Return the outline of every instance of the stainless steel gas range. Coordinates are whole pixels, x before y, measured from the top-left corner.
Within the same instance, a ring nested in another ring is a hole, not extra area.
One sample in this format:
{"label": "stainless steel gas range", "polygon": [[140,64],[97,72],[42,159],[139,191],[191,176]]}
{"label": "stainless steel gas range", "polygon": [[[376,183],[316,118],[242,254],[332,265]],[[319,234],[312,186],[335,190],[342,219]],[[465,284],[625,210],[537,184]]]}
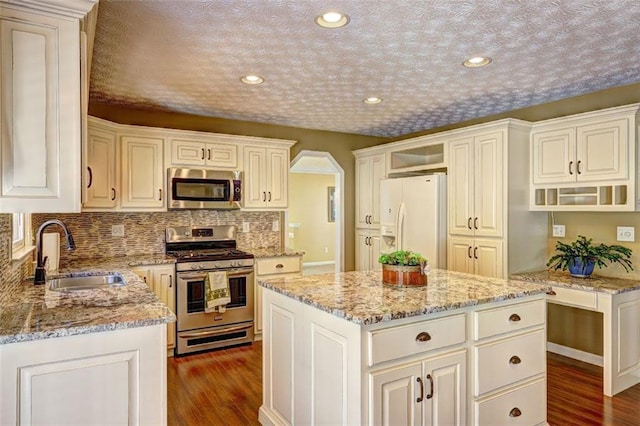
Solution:
{"label": "stainless steel gas range", "polygon": [[[212,226],[208,227],[171,227],[166,229],[166,254],[176,257],[176,296],[177,336],[176,355],[242,344],[251,344],[254,337],[254,255],[236,249],[236,230],[234,226]],[[223,312],[205,312],[205,279],[208,273],[223,271],[227,273],[230,303],[226,304]]]}

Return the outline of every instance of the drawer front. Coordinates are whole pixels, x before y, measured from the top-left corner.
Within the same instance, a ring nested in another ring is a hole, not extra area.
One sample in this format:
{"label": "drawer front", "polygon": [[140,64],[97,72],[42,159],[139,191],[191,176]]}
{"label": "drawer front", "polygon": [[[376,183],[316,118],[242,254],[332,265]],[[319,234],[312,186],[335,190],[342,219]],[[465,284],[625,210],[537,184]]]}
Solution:
{"label": "drawer front", "polygon": [[544,323],[546,314],[546,305],[544,299],[535,301],[516,304],[474,312],[474,339],[478,340],[500,334],[517,331],[533,326]]}
{"label": "drawer front", "polygon": [[474,425],[519,425],[528,426],[541,424],[545,424],[547,411],[546,404],[546,380],[542,379],[537,381],[485,400],[474,403]]}
{"label": "drawer front", "polygon": [[546,353],[545,330],[540,330],[489,344],[479,346],[474,348],[474,365],[475,369],[474,386],[474,394],[478,396],[502,387],[544,372],[546,368]]}
{"label": "drawer front", "polygon": [[547,294],[547,301],[554,303],[564,304],[578,307],[593,310],[597,310],[597,296],[596,292],[585,290],[570,289],[562,287],[553,287],[553,294]]}
{"label": "drawer front", "polygon": [[386,361],[466,342],[466,318],[463,314],[412,324],[368,332],[368,362],[369,366]]}
{"label": "drawer front", "polygon": [[256,260],[256,271],[258,275],[284,274],[300,272],[301,270],[300,261],[300,257],[296,256],[284,256],[280,257],[259,259]]}

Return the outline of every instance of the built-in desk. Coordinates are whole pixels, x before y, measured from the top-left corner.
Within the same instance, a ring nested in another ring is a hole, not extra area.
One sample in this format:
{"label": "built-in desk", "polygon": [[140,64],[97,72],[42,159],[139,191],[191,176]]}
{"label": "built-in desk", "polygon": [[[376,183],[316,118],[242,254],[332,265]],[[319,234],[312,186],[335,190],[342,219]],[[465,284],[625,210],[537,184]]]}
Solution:
{"label": "built-in desk", "polygon": [[599,312],[603,314],[603,365],[604,395],[612,396],[640,382],[640,335],[638,331],[640,321],[640,281],[596,276],[588,278],[575,278],[564,272],[539,271],[530,273],[516,274],[511,277],[521,280],[551,285],[553,290],[546,296],[548,302]]}

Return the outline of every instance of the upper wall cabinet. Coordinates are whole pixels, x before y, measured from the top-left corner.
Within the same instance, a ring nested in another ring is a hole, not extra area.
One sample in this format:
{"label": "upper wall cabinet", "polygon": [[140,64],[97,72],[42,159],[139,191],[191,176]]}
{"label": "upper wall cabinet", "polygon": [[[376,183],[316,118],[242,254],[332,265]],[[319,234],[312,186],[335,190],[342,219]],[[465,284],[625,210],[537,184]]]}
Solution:
{"label": "upper wall cabinet", "polygon": [[0,152],[1,162],[0,212],[80,212],[81,200],[81,130],[82,126],[81,93],[81,43],[80,20],[96,2],[85,1],[75,2],[60,1],[48,11],[46,3],[17,1],[10,4],[0,2],[0,91],[2,95],[0,101]]}
{"label": "upper wall cabinet", "polygon": [[639,104],[616,108],[534,123],[531,136],[531,210],[560,210],[631,211],[636,209],[636,116]]}
{"label": "upper wall cabinet", "polygon": [[169,140],[170,150],[170,158],[172,166],[203,166],[209,168],[238,170],[238,145],[224,141],[226,140],[216,140],[214,142],[208,137],[206,141],[202,138],[192,137],[174,137]]}
{"label": "upper wall cabinet", "polygon": [[356,228],[363,228],[378,229],[380,226],[380,180],[386,177],[385,168],[385,154],[376,153],[378,154],[361,155],[356,153]]}
{"label": "upper wall cabinet", "polygon": [[276,146],[270,147],[247,145],[243,147],[244,174],[243,179],[243,209],[265,209],[269,210],[286,209],[288,204],[289,151],[294,142],[282,141],[285,146]]}

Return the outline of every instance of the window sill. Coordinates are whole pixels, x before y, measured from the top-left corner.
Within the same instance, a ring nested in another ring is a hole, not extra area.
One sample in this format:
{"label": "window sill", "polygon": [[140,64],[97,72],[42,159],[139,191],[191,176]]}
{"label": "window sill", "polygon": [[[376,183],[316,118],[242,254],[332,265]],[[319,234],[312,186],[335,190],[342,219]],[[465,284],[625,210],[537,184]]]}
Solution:
{"label": "window sill", "polygon": [[13,252],[12,253],[12,263],[14,266],[18,264],[23,262],[35,249],[35,245],[29,245]]}

